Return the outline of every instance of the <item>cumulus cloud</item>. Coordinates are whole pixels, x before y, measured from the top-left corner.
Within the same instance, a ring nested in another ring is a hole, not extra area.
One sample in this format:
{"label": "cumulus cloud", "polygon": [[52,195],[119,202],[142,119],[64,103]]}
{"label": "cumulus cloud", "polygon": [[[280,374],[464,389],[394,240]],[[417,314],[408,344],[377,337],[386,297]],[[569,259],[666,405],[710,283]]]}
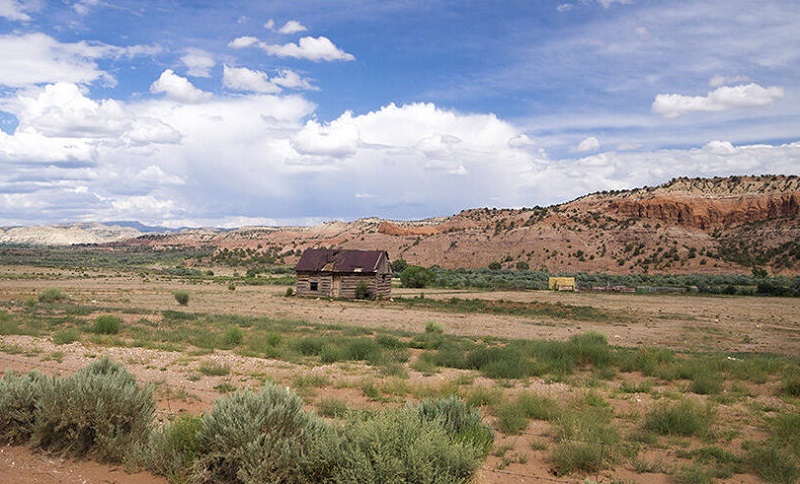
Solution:
{"label": "cumulus cloud", "polygon": [[652,105],[653,112],[668,118],[673,118],[691,112],[714,112],[740,108],[757,107],[771,104],[778,99],[784,97],[784,90],[780,87],[771,87],[765,88],[755,83],[745,85],[731,86],[722,86],[704,96],[688,96],[677,94],[661,94],[657,95]]}
{"label": "cumulus cloud", "polygon": [[360,135],[357,127],[348,121],[352,118],[348,115],[328,125],[323,126],[314,120],[309,120],[301,131],[293,137],[291,144],[296,151],[302,155],[318,155],[336,158],[342,158],[352,156],[357,151]]}
{"label": "cumulus cloud", "polygon": [[309,90],[317,90],[308,79],[304,78],[295,72],[289,69],[281,69],[278,74],[271,79],[272,83],[281,87],[290,89]]}
{"label": "cumulus cloud", "polygon": [[201,49],[189,48],[186,52],[180,59],[181,61],[187,69],[187,74],[194,77],[210,77],[210,71],[216,64],[214,57],[209,53]]}
{"label": "cumulus cloud", "polygon": [[281,92],[280,88],[271,82],[267,74],[261,71],[257,71],[243,68],[230,67],[224,64],[223,75],[223,85],[227,88],[232,90],[241,91],[263,93],[272,93]]}
{"label": "cumulus cloud", "polygon": [[116,84],[116,80],[112,75],[98,67],[96,60],[103,58],[115,58],[151,55],[160,51],[159,46],[147,46],[137,45],[126,47],[121,47],[100,43],[79,42],[75,43],[62,43],[45,34],[39,33],[0,35],[0,52],[3,52],[3,61],[0,65],[0,85],[16,88],[59,82],[86,84],[99,81],[112,86]]}
{"label": "cumulus cloud", "polygon": [[290,20],[286,22],[283,26],[277,29],[275,27],[276,24],[274,19],[270,19],[264,24],[264,28],[272,31],[276,31],[281,34],[288,35],[306,31],[309,29],[296,20]]}
{"label": "cumulus cloud", "polygon": [[307,31],[308,29],[304,26],[298,21],[294,20],[289,20],[277,31],[280,33],[286,35]]}
{"label": "cumulus cloud", "polygon": [[258,38],[250,36],[243,36],[237,38],[230,42],[229,41],[228,47],[238,49],[250,47],[259,44],[260,42]]}
{"label": "cumulus cloud", "polygon": [[157,80],[152,83],[149,90],[154,94],[163,93],[170,99],[187,103],[194,103],[209,99],[211,98],[211,94],[203,91],[197,88],[187,79],[176,74],[170,69],[166,69]]}
{"label": "cumulus cloud", "polygon": [[288,43],[280,45],[276,44],[270,44],[260,41],[254,37],[245,36],[237,38],[228,44],[230,48],[237,48],[237,49],[257,46],[262,50],[269,55],[280,57],[286,57],[309,60],[316,62],[325,61],[351,61],[355,60],[355,56],[340,49],[329,39],[323,36],[317,37],[303,37],[299,39],[298,43]]}
{"label": "cumulus cloud", "polygon": [[11,21],[19,21],[26,22],[31,20],[31,18],[27,12],[35,10],[35,6],[30,3],[26,4],[17,0],[0,0],[0,18],[4,18]]}
{"label": "cumulus cloud", "polygon": [[573,150],[579,152],[584,152],[595,151],[600,148],[600,144],[599,140],[595,137],[587,137],[578,144]]}

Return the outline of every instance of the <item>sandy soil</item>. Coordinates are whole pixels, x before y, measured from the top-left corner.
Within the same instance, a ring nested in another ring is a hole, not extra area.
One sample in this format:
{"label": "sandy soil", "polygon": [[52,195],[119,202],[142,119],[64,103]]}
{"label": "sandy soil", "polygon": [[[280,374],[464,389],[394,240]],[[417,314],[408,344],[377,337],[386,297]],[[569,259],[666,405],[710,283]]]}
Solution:
{"label": "sandy soil", "polygon": [[[591,330],[604,333],[612,344],[621,346],[658,345],[680,350],[716,350],[728,352],[769,352],[790,355],[800,355],[800,299],[533,292],[477,292],[424,290],[424,298],[481,298],[591,306],[620,317],[611,322],[590,322],[543,318],[449,313],[408,309],[394,302],[373,303],[284,298],[285,286],[238,286],[234,292],[227,289],[227,284],[207,283],[188,285],[180,281],[113,272],[88,274],[36,268],[0,267],[0,305],[7,307],[21,306],[47,287],[59,287],[76,303],[93,305],[117,314],[127,308],[147,308],[154,311],[150,319],[158,318],[160,311],[169,309],[206,313],[234,314],[339,324],[423,331],[427,322],[436,321],[449,333],[462,335],[560,339]],[[143,382],[156,383],[159,419],[182,412],[200,413],[208,409],[221,394],[213,388],[221,383],[257,387],[266,376],[289,384],[299,374],[323,374],[332,382],[323,389],[304,389],[307,402],[322,398],[343,399],[354,405],[370,406],[354,381],[382,381],[377,371],[364,367],[350,372],[333,365],[309,368],[275,360],[242,357],[223,350],[189,359],[184,354],[136,348],[101,348],[78,342],[67,345],[55,345],[47,339],[22,336],[0,336],[0,342],[24,349],[14,354],[0,353],[0,370],[27,371],[34,368],[58,375],[70,374],[102,354],[122,363]],[[33,453],[22,447],[0,447],[0,482],[70,483],[75,482],[157,483],[165,481],[148,474],[127,474],[121,468],[83,461],[71,461]],[[545,461],[546,450],[532,450],[530,443],[548,440],[546,424],[534,421],[522,435],[499,438],[495,447],[508,445],[512,453],[526,456],[526,462],[503,463],[500,457],[490,456],[477,478],[478,483],[524,482],[583,482],[583,478],[554,477]],[[671,483],[671,476],[657,473],[639,474],[619,469],[590,478],[609,482],[613,476],[630,482]],[[517,383],[509,392],[531,389],[568,398],[574,389],[532,380],[529,384]],[[198,368],[204,361],[226,364],[233,370],[228,376],[196,378]],[[425,376],[411,371],[411,384],[438,385],[452,377],[446,372]],[[179,307],[171,294],[176,289],[187,289],[192,296],[187,308]],[[649,396],[634,395],[628,405],[649,405]],[[394,294],[412,297],[421,295],[419,290],[396,290]],[[728,482],[759,482],[750,476],[738,475]],[[745,436],[758,436],[759,429],[746,429]],[[668,454],[653,456],[668,462],[675,457]],[[495,384],[478,378],[474,384]],[[730,419],[738,418],[737,411],[731,410]],[[141,318],[140,313],[122,317]]]}

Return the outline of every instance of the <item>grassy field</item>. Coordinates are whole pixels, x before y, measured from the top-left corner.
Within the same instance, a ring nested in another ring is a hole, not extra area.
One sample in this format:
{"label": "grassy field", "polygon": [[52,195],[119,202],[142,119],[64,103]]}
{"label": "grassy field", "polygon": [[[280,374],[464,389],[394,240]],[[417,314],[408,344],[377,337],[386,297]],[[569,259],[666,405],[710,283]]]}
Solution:
{"label": "grassy field", "polygon": [[[272,284],[267,274],[252,279],[220,267],[197,268],[189,273],[142,266],[115,266],[104,261],[104,267],[14,265],[0,267],[0,364],[18,376],[35,369],[63,380],[107,356],[154,392],[154,438],[167,439],[167,430],[182,435],[184,444],[203,434],[192,426],[223,411],[223,403],[247,390],[255,396],[271,385],[289,390],[302,404],[302,420],[313,413],[334,427],[358,429],[341,437],[355,457],[372,443],[368,425],[411,425],[403,411],[411,406],[422,415],[452,398],[478,412],[482,424],[493,429],[493,445],[475,454],[480,469],[464,478],[480,482],[505,482],[511,478],[560,482],[796,482],[800,476],[800,301],[796,299],[732,296],[607,294],[398,290],[394,302],[306,300],[285,296],[286,285]],[[211,462],[208,455],[172,450],[176,458],[166,464],[139,448],[136,459],[118,459],[180,482],[195,462]]]}

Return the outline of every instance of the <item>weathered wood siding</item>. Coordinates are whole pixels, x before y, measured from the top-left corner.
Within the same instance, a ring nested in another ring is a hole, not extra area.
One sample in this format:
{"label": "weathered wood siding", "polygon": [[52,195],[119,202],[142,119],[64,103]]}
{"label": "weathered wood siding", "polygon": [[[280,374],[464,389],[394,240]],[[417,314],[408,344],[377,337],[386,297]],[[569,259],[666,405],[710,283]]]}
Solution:
{"label": "weathered wood siding", "polygon": [[[390,274],[380,275],[373,273],[356,274],[350,273],[345,274],[315,273],[298,273],[296,280],[296,295],[303,297],[316,297],[355,298],[357,289],[360,283],[365,283],[370,297],[376,297],[387,298],[391,296],[391,278]],[[311,291],[311,282],[317,282],[317,291]],[[334,293],[334,287],[338,288],[338,294]]]}
{"label": "weathered wood siding", "polygon": [[[298,296],[309,297],[335,297],[332,293],[332,283],[333,275],[329,273],[298,273],[296,277],[296,293]],[[312,292],[311,288],[311,282],[317,282],[317,290]]]}

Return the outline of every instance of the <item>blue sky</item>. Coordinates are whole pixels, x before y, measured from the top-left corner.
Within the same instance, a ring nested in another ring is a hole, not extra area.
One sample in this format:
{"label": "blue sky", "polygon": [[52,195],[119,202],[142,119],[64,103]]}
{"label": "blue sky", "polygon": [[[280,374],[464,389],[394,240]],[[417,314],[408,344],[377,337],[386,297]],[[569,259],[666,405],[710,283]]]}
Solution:
{"label": "blue sky", "polygon": [[676,177],[800,173],[800,3],[785,1],[650,1],[646,0],[307,2],[228,1],[0,1],[0,226],[126,220],[176,227],[304,224],[376,216],[395,219],[415,219],[452,214],[466,208],[550,205],[595,191],[657,185]]}

